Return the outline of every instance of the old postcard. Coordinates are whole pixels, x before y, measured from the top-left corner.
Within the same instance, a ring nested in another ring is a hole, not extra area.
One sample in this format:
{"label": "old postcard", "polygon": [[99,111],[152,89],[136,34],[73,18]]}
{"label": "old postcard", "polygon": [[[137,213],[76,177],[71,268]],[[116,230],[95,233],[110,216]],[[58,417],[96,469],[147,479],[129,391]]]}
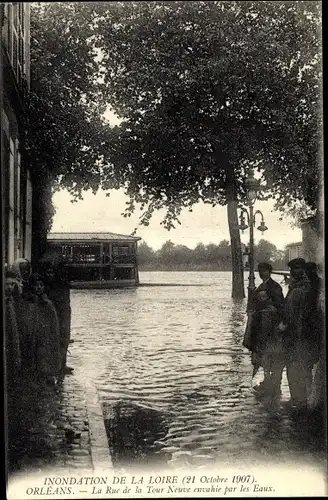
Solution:
{"label": "old postcard", "polygon": [[326,496],[326,399],[323,231],[322,15],[320,2],[221,1],[117,2],[2,2],[0,72],[2,221],[5,330],[4,334],[7,500],[122,498],[205,498]]}

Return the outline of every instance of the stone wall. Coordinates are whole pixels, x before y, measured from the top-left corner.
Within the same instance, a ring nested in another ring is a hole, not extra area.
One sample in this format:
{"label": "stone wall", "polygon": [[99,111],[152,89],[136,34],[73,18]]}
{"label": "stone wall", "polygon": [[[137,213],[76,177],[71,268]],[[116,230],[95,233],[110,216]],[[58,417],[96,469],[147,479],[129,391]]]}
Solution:
{"label": "stone wall", "polygon": [[313,261],[319,263],[317,264],[323,263],[324,247],[324,240],[322,232],[320,229],[321,225],[317,218],[313,217],[302,221],[302,231],[303,253],[303,257],[308,261]]}

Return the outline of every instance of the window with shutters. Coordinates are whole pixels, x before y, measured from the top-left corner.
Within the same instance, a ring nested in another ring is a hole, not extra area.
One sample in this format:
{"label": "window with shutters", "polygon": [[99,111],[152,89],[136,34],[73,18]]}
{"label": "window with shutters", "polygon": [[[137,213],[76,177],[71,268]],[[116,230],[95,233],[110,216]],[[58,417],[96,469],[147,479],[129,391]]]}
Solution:
{"label": "window with shutters", "polygon": [[21,170],[20,193],[19,214],[20,222],[20,244],[19,242],[20,249],[20,255],[25,257],[25,244],[24,244],[26,236],[26,191],[27,189],[26,172]]}
{"label": "window with shutters", "polygon": [[10,184],[9,175],[10,153],[10,146],[9,139],[4,133],[3,144],[3,164],[4,174],[3,178],[4,184],[4,222],[5,244],[5,261],[8,262],[9,256],[9,217],[10,207],[9,200]]}
{"label": "window with shutters", "polygon": [[22,225],[20,203],[21,183],[21,156],[19,150],[19,142],[16,138],[15,145],[15,205],[14,203],[15,210],[15,259],[23,256],[22,231]]}
{"label": "window with shutters", "polygon": [[12,67],[17,79],[18,84],[21,85],[25,70],[25,11],[26,7],[23,2],[13,2],[11,3],[5,3],[4,12],[4,20],[2,33],[2,37],[4,44],[7,49],[8,54]]}
{"label": "window with shutters", "polygon": [[2,39],[3,43],[9,53],[9,48],[11,36],[11,25],[10,27],[11,10],[12,8],[11,3],[5,3],[4,5],[3,20],[2,35]]}
{"label": "window with shutters", "polygon": [[3,225],[5,241],[5,245],[4,254],[5,262],[9,262],[9,201],[10,183],[9,176],[10,154],[10,142],[9,125],[9,121],[6,113],[2,109],[1,118],[1,122],[3,133],[3,144],[2,159],[2,163],[1,167],[3,172],[3,188],[4,220],[4,225]]}
{"label": "window with shutters", "polygon": [[22,84],[22,79],[24,75],[24,63],[25,65],[24,56],[24,3],[20,2],[19,4],[18,2],[17,23],[17,76],[19,84]]}
{"label": "window with shutters", "polygon": [[9,263],[12,263],[15,259],[15,143],[11,137],[9,140],[9,228],[8,255]]}
{"label": "window with shutters", "polygon": [[19,7],[17,2],[13,3],[13,14],[12,35],[12,48],[11,61],[13,69],[16,74],[17,79],[19,84],[20,83],[19,79],[18,70],[18,49],[19,45],[18,28],[18,13]]}
{"label": "window with shutters", "polygon": [[26,194],[25,217],[25,232],[24,237],[25,235],[24,242],[24,257],[30,260],[31,258],[31,253],[32,231],[32,186],[30,178],[30,174],[27,169],[26,176]]}

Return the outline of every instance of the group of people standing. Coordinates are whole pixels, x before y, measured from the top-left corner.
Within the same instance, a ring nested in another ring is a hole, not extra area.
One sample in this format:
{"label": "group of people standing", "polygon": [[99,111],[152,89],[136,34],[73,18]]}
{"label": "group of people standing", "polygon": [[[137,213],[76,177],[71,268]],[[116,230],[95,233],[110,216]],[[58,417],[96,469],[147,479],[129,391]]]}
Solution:
{"label": "group of people standing", "polygon": [[72,373],[73,369],[66,365],[67,353],[70,342],[71,309],[70,304],[70,291],[69,284],[62,275],[61,268],[50,261],[42,261],[37,267],[37,272],[32,272],[31,264],[27,259],[21,258],[5,268],[5,335],[4,339],[5,355],[6,386],[8,415],[10,419],[9,436],[14,437],[20,427],[21,421],[14,425],[14,421],[19,419],[20,411],[25,412],[24,408],[35,405],[36,401],[42,399],[40,395],[53,390],[61,383],[66,375]]}
{"label": "group of people standing", "polygon": [[52,385],[63,379],[66,374],[72,371],[66,364],[67,351],[70,341],[70,330],[71,314],[69,285],[60,275],[60,270],[50,262],[42,262],[38,268],[38,272],[32,272],[29,260],[21,258],[5,270],[6,331],[5,342],[7,382],[9,386],[13,385],[17,376],[22,377]]}
{"label": "group of people standing", "polygon": [[[243,345],[251,351],[254,376],[261,366],[264,372],[264,381],[255,388],[259,396],[274,398],[281,394],[281,387],[282,375],[285,367],[290,392],[292,408],[301,411],[307,410],[310,398],[316,388],[316,397],[319,402],[323,401],[323,394],[317,393],[323,391],[324,349],[324,312],[322,302],[322,279],[318,276],[317,265],[313,262],[307,262],[301,258],[295,258],[288,263],[291,278],[287,295],[284,297],[282,287],[271,278],[272,266],[268,263],[263,262],[258,265],[258,271],[262,282],[254,292],[248,314],[248,320]],[[315,380],[313,378],[313,368],[317,364]]]}

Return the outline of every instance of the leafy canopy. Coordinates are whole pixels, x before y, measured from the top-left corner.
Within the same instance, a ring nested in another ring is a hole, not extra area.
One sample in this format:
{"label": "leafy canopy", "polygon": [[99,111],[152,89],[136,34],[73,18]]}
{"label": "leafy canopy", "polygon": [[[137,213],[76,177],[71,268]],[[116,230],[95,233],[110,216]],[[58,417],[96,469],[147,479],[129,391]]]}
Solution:
{"label": "leafy canopy", "polygon": [[320,92],[320,2],[189,2],[166,2],[130,2],[94,3],[98,18],[96,43],[103,57],[104,80],[112,108],[124,120],[107,146],[111,151],[111,164],[104,171],[104,189],[113,187],[113,179],[121,178],[132,201],[127,211],[133,211],[135,201],[148,206],[142,222],[147,224],[153,210],[165,206],[168,210],[164,225],[170,227],[184,205],[190,207],[197,201],[225,204],[227,187],[233,169],[238,200],[245,199],[245,175],[250,165],[258,168],[269,187],[264,196],[275,195],[278,208],[291,208],[297,200],[303,200],[312,208],[317,207],[319,162],[318,156],[321,127],[319,102]]}
{"label": "leafy canopy", "polygon": [[26,149],[33,167],[32,172],[36,183],[59,181],[62,188],[67,188],[73,195],[81,197],[81,191],[88,189],[98,190],[101,178],[101,167],[104,163],[103,146],[110,130],[103,117],[107,104],[104,88],[102,84],[98,54],[94,44],[94,26],[89,9],[82,3],[57,2],[53,3],[33,3],[31,7],[31,90],[27,104],[27,122]]}
{"label": "leafy canopy", "polygon": [[[214,204],[225,204],[232,171],[238,200],[245,199],[245,176],[250,166],[257,167],[270,187],[262,197],[273,195],[281,209],[291,209],[299,199],[313,209],[317,208],[319,165],[319,145],[321,131],[320,98],[321,61],[320,50],[320,3],[303,1],[288,2],[182,1],[154,2],[63,2],[33,4],[31,20],[31,53],[32,87],[29,103],[27,145],[37,179],[50,178],[79,198],[83,190],[114,189],[125,187],[130,199],[126,214],[131,214],[137,202],[147,209],[140,222],[148,224],[153,210],[164,207],[168,209],[163,224],[170,229],[183,207],[190,207],[199,200]],[[108,104],[123,121],[120,126],[111,128],[102,117]]]}

